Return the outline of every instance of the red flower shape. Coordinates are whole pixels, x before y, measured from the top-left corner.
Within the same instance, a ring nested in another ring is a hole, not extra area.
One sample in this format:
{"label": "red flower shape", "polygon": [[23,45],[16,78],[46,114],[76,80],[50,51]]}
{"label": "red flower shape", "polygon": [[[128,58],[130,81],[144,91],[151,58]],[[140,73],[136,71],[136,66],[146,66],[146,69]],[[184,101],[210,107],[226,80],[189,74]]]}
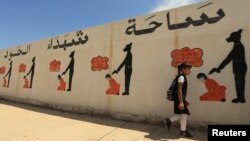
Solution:
{"label": "red flower shape", "polygon": [[109,67],[108,63],[109,59],[108,57],[104,57],[99,56],[92,58],[91,62],[92,66],[91,65],[91,70],[94,71],[98,70],[99,71],[103,70],[107,70]]}
{"label": "red flower shape", "polygon": [[50,72],[59,72],[60,70],[61,62],[56,60],[54,60],[50,62]]}
{"label": "red flower shape", "polygon": [[3,66],[1,67],[0,68],[0,74],[5,74],[5,72],[6,68]]}
{"label": "red flower shape", "polygon": [[199,48],[190,49],[189,47],[185,47],[181,49],[180,50],[176,49],[171,52],[171,56],[173,60],[172,60],[171,64],[173,67],[177,67],[180,64],[184,62],[190,63],[191,65],[195,67],[199,67],[202,66],[203,62],[202,58],[203,54],[203,51]]}
{"label": "red flower shape", "polygon": [[22,63],[22,64],[19,65],[19,73],[25,73],[26,71],[26,65]]}

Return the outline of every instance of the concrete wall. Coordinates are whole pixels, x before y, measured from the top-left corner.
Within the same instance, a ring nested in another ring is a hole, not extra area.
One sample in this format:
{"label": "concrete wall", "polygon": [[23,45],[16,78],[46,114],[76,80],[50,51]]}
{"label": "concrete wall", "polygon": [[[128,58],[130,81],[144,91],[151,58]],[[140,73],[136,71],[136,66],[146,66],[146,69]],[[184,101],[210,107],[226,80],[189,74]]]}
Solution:
{"label": "concrete wall", "polygon": [[[140,121],[160,121],[165,117],[173,114],[173,102],[166,101],[166,90],[171,83],[177,72],[175,66],[184,60],[193,64],[192,72],[188,77],[188,99],[191,112],[190,121],[206,123],[211,122],[217,123],[244,124],[250,123],[250,98],[249,93],[250,87],[246,87],[250,80],[249,71],[244,71],[245,65],[250,66],[250,40],[250,19],[248,15],[250,2],[246,0],[214,0],[174,9],[150,14],[107,24],[77,31],[7,49],[0,51],[0,96],[3,98],[38,105],[43,105],[59,109],[84,113],[107,114],[119,118]],[[107,95],[106,90],[111,86],[105,76],[118,69],[122,62],[126,63],[118,73],[110,76],[120,85],[120,90],[117,85],[112,83],[113,88]],[[231,100],[237,97],[237,93],[245,96],[246,103],[232,103]],[[207,74],[214,68],[218,67],[224,61],[226,65],[219,73]],[[202,72],[207,75],[210,81],[202,82],[198,80],[197,75]],[[129,90],[129,95],[122,95],[125,90],[125,83],[130,83]],[[58,74],[62,77],[62,90],[58,90],[59,83]],[[122,52],[129,43],[132,43],[130,52]],[[70,82],[72,76],[72,88],[67,92]],[[233,36],[231,42],[225,41],[229,36]],[[241,92],[244,88],[244,78],[246,83],[245,92]],[[226,102],[221,102],[223,95],[225,95]],[[239,84],[237,92],[235,80]],[[209,97],[200,98],[205,93]],[[67,84],[64,89],[63,80]],[[68,71],[62,76],[68,66]],[[26,76],[26,85],[24,76]]]}

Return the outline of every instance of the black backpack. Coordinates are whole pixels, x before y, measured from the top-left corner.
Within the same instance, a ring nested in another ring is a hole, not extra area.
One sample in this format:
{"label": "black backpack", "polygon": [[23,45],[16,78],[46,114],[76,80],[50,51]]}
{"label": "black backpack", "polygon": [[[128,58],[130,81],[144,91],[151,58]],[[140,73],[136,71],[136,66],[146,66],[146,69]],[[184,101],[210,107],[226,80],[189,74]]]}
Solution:
{"label": "black backpack", "polygon": [[178,85],[178,79],[180,75],[176,76],[176,77],[172,82],[172,83],[167,91],[167,98],[166,96],[167,100],[172,101],[174,101],[174,99],[178,92],[177,93]]}

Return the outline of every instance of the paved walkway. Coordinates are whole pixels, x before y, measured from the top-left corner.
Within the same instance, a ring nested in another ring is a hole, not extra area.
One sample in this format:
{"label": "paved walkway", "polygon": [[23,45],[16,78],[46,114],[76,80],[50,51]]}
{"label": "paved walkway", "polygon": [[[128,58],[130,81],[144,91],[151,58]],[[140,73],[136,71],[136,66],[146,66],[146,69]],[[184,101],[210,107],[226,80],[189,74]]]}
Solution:
{"label": "paved walkway", "polygon": [[[187,140],[178,137],[179,129],[173,128],[168,132],[164,127],[160,126],[129,122],[111,119],[109,118],[96,117],[87,115],[79,115],[57,111],[45,109],[37,107],[20,104],[12,103],[0,100],[0,141],[148,141],[157,140],[162,141],[183,140]],[[191,132],[196,136],[191,140],[207,140],[207,134],[202,132]]]}

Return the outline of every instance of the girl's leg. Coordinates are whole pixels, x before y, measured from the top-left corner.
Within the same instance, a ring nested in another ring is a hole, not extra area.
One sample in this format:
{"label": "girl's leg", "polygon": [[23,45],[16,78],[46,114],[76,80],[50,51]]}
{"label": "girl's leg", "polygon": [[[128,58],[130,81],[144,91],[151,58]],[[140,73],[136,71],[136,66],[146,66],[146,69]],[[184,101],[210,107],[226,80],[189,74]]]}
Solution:
{"label": "girl's leg", "polygon": [[178,114],[174,114],[173,116],[164,120],[165,127],[169,130],[172,123],[173,122],[178,120],[182,117]]}
{"label": "girl's leg", "polygon": [[187,114],[181,114],[180,116],[180,120],[181,128],[180,135],[187,138],[191,138],[194,136],[186,130],[187,120]]}
{"label": "girl's leg", "polygon": [[174,114],[171,118],[170,116],[170,121],[173,122],[178,120],[182,117],[181,116],[180,114]]}
{"label": "girl's leg", "polygon": [[186,131],[187,119],[187,114],[181,114],[180,117],[180,121],[181,131]]}

